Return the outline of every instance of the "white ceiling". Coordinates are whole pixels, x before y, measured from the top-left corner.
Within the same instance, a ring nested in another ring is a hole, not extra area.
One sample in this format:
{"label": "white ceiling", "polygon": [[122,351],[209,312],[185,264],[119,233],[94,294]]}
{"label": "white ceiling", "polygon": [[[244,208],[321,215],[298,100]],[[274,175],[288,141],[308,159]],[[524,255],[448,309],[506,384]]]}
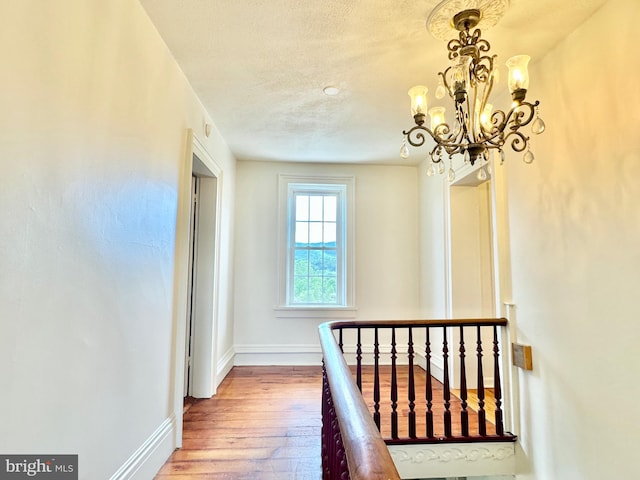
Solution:
{"label": "white ceiling", "polygon": [[[425,27],[425,21],[439,0],[140,0],[144,7],[238,160],[261,160],[416,164],[425,154],[414,149],[409,160],[401,160],[399,153],[403,130],[412,126],[407,89],[416,84],[426,84],[434,91],[437,81],[436,74],[448,64],[445,43],[432,37]],[[496,26],[483,33],[502,63],[513,54],[524,53],[531,55],[533,63],[596,11],[607,0],[511,0],[508,10]],[[323,94],[323,88],[330,85],[340,87],[340,93],[332,98]],[[505,0],[456,0],[471,6],[478,1],[488,2]],[[535,99],[535,77],[531,77],[530,96]]]}

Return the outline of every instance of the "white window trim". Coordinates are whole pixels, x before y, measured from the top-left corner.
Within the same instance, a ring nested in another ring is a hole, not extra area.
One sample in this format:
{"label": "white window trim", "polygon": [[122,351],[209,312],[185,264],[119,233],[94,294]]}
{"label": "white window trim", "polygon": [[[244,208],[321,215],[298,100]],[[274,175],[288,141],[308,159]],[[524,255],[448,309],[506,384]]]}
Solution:
{"label": "white window trim", "polygon": [[[357,313],[355,301],[355,176],[300,175],[280,174],[278,178],[278,217],[277,260],[278,264],[277,293],[277,303],[273,310],[277,317],[292,318],[343,319],[355,318]],[[346,233],[344,252],[346,256],[344,264],[346,281],[345,290],[345,305],[335,306],[317,305],[287,305],[287,247],[288,225],[288,197],[289,187],[291,183],[302,184],[333,184],[346,186],[346,217],[345,221]]]}

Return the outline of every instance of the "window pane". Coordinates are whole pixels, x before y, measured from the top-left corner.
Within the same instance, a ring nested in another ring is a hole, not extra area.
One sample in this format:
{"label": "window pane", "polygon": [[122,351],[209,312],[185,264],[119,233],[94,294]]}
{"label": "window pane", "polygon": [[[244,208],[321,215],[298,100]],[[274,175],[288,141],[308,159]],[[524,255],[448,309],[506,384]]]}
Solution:
{"label": "window pane", "polygon": [[323,209],[323,196],[314,195],[309,197],[309,211],[310,209],[309,219],[313,221],[322,221],[323,217],[322,211]]}
{"label": "window pane", "polygon": [[324,196],[324,221],[336,222],[337,217],[337,200],[336,196]]}
{"label": "window pane", "polygon": [[308,220],[309,216],[309,197],[306,195],[296,195],[296,220],[300,221],[301,220]]}
{"label": "window pane", "polygon": [[333,277],[324,277],[323,288],[323,295],[325,303],[335,303],[337,300],[337,279],[334,275]]}
{"label": "window pane", "polygon": [[308,275],[309,270],[309,266],[308,251],[306,250],[296,250],[295,252],[294,275],[297,276]]}
{"label": "window pane", "polygon": [[315,246],[321,246],[323,240],[322,236],[323,230],[321,222],[309,222],[309,234],[308,243]]}
{"label": "window pane", "polygon": [[336,247],[336,223],[324,223],[324,234],[323,243],[325,247],[329,246],[330,247]]}
{"label": "window pane", "polygon": [[325,275],[335,275],[337,271],[336,267],[337,267],[337,251],[324,251],[323,271]]}
{"label": "window pane", "polygon": [[295,227],[295,241],[296,245],[306,245],[309,243],[308,222],[296,222]]}
{"label": "window pane", "polygon": [[318,276],[309,277],[309,293],[308,298],[310,303],[323,303],[323,281],[322,277]]}
{"label": "window pane", "polygon": [[293,298],[294,303],[308,303],[308,277],[304,276],[305,277],[294,277],[294,300]]}
{"label": "window pane", "polygon": [[320,275],[323,270],[323,252],[320,250],[309,250],[309,275]]}

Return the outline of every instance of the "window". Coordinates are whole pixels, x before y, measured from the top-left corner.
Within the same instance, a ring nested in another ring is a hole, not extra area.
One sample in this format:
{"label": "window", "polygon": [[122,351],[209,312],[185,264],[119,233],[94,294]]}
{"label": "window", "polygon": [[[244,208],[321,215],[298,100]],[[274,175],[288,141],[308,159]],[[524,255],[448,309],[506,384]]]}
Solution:
{"label": "window", "polygon": [[288,216],[289,229],[287,253],[289,279],[287,291],[288,304],[295,305],[319,304],[324,305],[344,305],[344,288],[342,258],[344,240],[342,234],[344,230],[341,219],[344,215],[342,210],[345,186],[320,185],[289,184],[290,203]]}
{"label": "window", "polygon": [[279,304],[276,310],[283,316],[296,316],[340,318],[351,318],[353,314],[353,254],[352,249],[353,227],[353,177],[303,177],[280,175],[280,253],[279,257],[281,277],[279,283]]}

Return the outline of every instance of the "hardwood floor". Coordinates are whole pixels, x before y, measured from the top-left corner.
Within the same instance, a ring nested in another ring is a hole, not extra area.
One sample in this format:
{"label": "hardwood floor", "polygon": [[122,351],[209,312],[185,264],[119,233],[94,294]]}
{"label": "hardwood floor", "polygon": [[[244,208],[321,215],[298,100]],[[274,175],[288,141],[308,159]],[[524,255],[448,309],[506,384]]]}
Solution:
{"label": "hardwood floor", "polygon": [[[391,438],[391,366],[380,366],[380,394],[381,434],[386,439]],[[408,399],[408,366],[398,366],[397,371],[398,395],[398,438],[409,438],[408,415],[409,410]],[[426,402],[425,398],[426,372],[420,367],[414,367],[416,427],[417,435],[422,437],[426,436]],[[432,378],[432,392],[434,420],[434,435],[439,438],[445,435],[443,411],[444,413],[443,384]],[[374,412],[373,379],[373,366],[362,366],[362,394],[370,411]],[[459,391],[451,391],[450,405],[452,430],[453,435],[461,436],[461,403],[458,397]],[[468,402],[469,434],[478,436],[478,400],[475,391],[468,392]],[[492,389],[485,389],[485,409],[487,413],[486,433],[490,435],[495,434],[494,416],[495,408]],[[355,378],[355,368],[351,368]]]}
{"label": "hardwood floor", "polygon": [[[321,480],[321,395],[322,381],[321,366],[315,367],[234,367],[219,387],[215,398],[193,402],[184,417],[183,447],[172,455],[156,476],[156,480],[217,480],[222,479],[245,480]],[[387,366],[381,369],[382,398],[387,400],[381,401],[382,432],[385,437],[390,436],[389,420],[391,411],[389,403],[390,372]],[[406,389],[407,367],[398,367],[399,397],[399,432],[401,437],[407,435],[407,420]],[[419,434],[424,433],[424,375],[416,379],[416,408]],[[442,433],[442,385],[434,380],[434,411],[441,413],[436,419],[436,434]],[[367,366],[363,379],[363,395],[372,410],[372,377]],[[460,402],[452,396],[452,420],[454,432],[460,431]],[[474,414],[470,409],[470,423],[472,431],[477,431]],[[493,425],[487,424],[488,433],[493,433]]]}
{"label": "hardwood floor", "polygon": [[317,480],[321,478],[320,444],[322,375],[319,367],[234,367],[219,387],[215,397],[198,402],[191,406],[184,418],[183,448],[174,453],[155,478],[159,480],[233,479],[269,480],[274,479]]}

